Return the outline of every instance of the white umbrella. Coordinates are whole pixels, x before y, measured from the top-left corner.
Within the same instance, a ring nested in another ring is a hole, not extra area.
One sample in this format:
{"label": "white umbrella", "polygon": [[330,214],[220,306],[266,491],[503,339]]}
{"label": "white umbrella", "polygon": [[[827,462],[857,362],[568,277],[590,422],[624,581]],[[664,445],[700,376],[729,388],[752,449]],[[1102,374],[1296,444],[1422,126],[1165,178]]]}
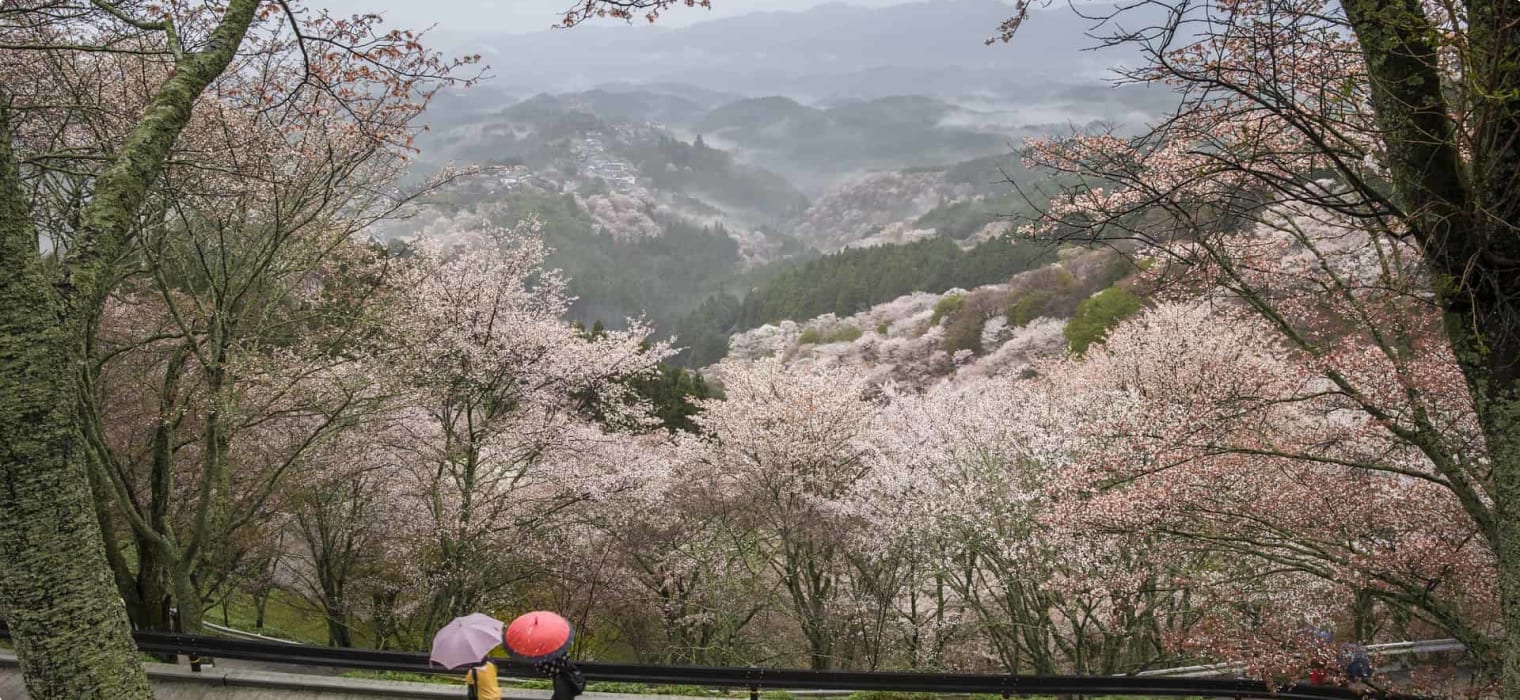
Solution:
{"label": "white umbrella", "polygon": [[430,660],[451,669],[477,663],[503,642],[503,622],[478,612],[453,620],[435,635]]}

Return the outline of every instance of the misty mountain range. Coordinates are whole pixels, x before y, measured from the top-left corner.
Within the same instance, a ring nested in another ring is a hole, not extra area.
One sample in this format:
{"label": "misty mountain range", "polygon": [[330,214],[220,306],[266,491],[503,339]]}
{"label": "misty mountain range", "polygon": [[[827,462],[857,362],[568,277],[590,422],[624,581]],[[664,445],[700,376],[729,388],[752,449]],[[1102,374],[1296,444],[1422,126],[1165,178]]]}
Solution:
{"label": "misty mountain range", "polygon": [[1084,51],[1098,42],[1087,35],[1094,25],[1062,4],[1033,12],[1025,30],[1009,45],[983,43],[1001,21],[1014,13],[1011,6],[997,0],[931,0],[876,9],[832,3],[801,12],[761,12],[674,28],[660,25],[592,26],[515,35],[453,36],[448,49],[481,53],[494,70],[496,86],[519,94],[578,91],[611,84],[681,83],[712,91],[752,97],[779,94],[808,101],[918,94],[962,101],[979,99],[994,103],[1034,104],[1072,84],[1095,84],[1127,56],[1113,51]]}
{"label": "misty mountain range", "polygon": [[[449,162],[511,166],[445,191],[422,215],[375,233],[383,237],[423,234],[441,238],[486,226],[511,226],[527,215],[537,218],[554,253],[549,262],[571,278],[575,319],[617,326],[622,318],[645,313],[663,329],[681,328],[712,356],[720,355],[734,326],[729,293],[742,295],[802,260],[840,251],[868,260],[937,271],[939,286],[985,282],[1028,262],[1022,250],[1003,238],[1007,220],[1029,206],[1006,180],[1033,181],[1016,154],[1026,139],[1090,128],[1132,129],[1167,109],[1175,97],[1159,87],[1110,85],[1098,76],[1120,57],[1080,51],[1095,42],[1081,35],[1089,23],[1068,9],[1039,11],[1013,45],[986,46],[982,41],[1013,9],[997,0],[935,0],[873,9],[834,4],[799,12],[760,13],[684,26],[591,26],[526,35],[471,38],[460,46],[487,55],[496,78],[472,89],[443,92],[428,111],[432,129],[418,140],[421,172]],[[820,288],[831,308],[884,300],[902,289],[864,289],[865,274],[841,292],[812,279],[797,285]]]}
{"label": "misty mountain range", "polygon": [[574,139],[621,125],[646,124],[688,141],[702,135],[708,144],[734,153],[741,161],[780,173],[804,190],[817,193],[854,174],[955,163],[977,157],[1015,152],[1027,137],[1066,133],[1090,126],[1125,128],[1136,125],[1158,112],[1165,93],[1140,87],[1068,86],[1037,108],[994,111],[969,107],[926,95],[902,95],[869,99],[839,99],[809,104],[781,95],[750,98],[668,83],[635,87],[621,86],[558,94],[541,93],[523,99],[489,88],[444,94],[434,108],[432,130],[419,141],[425,162],[498,162],[531,156],[559,139]]}

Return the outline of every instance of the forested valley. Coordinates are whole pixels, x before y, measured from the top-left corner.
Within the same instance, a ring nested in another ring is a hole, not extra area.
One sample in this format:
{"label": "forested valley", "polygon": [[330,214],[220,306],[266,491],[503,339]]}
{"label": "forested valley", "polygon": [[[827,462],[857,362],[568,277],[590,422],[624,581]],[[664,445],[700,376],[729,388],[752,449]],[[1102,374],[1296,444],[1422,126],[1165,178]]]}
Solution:
{"label": "forested valley", "polygon": [[[132,631],[254,635],[312,645],[421,652],[457,617],[554,610],[574,625],[574,659],[662,664],[1108,676],[1183,668],[1297,689],[1327,684],[1432,697],[1520,697],[1520,190],[1520,12],[1490,0],[1454,6],[1285,0],[1068,7],[980,0],[740,7],[744,1],[555,0],[534,26],[502,7],[466,20],[440,5],[438,32],[400,24],[419,9],[390,0],[17,0],[0,8],[0,617],[31,698],[152,698]],[[1381,654],[1438,639],[1440,654]]]}

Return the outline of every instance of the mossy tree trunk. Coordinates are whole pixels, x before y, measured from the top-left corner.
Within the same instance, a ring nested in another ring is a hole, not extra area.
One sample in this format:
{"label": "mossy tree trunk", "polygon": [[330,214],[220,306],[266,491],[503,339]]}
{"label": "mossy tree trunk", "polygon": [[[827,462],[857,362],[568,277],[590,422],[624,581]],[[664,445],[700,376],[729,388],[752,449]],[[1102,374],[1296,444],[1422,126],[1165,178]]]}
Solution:
{"label": "mossy tree trunk", "polygon": [[75,408],[80,405],[84,350],[128,250],[136,218],[201,94],[229,65],[254,18],[258,0],[233,0],[200,51],[179,56],[174,74],[159,89],[109,165],[96,180],[80,233],[69,245],[56,278],[46,271],[21,185],[7,118],[0,128],[0,180],[0,562],[0,608],[11,628],[29,694],[38,698],[146,700],[152,696],[137,658],[122,600],[113,581],[85,462],[86,456]]}
{"label": "mossy tree trunk", "polygon": [[129,699],[150,697],[146,678],[137,660],[126,617],[105,562],[105,551],[82,462],[83,452],[72,413],[80,355],[79,323],[65,316],[44,271],[4,117],[0,117],[0,290],[0,562],[0,607],[12,631],[29,693],[37,698],[92,698]]}
{"label": "mossy tree trunk", "polygon": [[[1504,698],[1520,699],[1520,3],[1513,0],[1469,0],[1461,84],[1444,84],[1437,47],[1442,37],[1418,0],[1351,0],[1343,5],[1362,47],[1379,124],[1383,130],[1390,176],[1403,220],[1426,253],[1446,319],[1445,326],[1472,395],[1485,439],[1491,475],[1480,483],[1483,495],[1463,501],[1497,556],[1506,637],[1497,652],[1474,661],[1502,673]],[[1455,112],[1467,115],[1462,137],[1452,116]]]}

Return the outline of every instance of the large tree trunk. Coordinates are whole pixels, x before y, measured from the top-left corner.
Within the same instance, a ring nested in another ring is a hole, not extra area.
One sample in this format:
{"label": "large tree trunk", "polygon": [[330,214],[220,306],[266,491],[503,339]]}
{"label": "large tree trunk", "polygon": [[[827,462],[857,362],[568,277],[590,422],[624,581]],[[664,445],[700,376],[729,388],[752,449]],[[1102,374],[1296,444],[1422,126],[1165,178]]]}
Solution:
{"label": "large tree trunk", "polygon": [[[1424,248],[1446,316],[1446,330],[1469,387],[1484,434],[1491,473],[1491,505],[1472,498],[1464,503],[1496,554],[1506,635],[1498,659],[1482,653],[1475,661],[1486,670],[1502,668],[1503,698],[1520,700],[1520,219],[1520,133],[1520,4],[1510,0],[1470,0],[1463,80],[1452,93],[1443,83],[1436,43],[1440,34],[1417,0],[1350,0],[1343,4],[1363,50],[1379,124],[1383,128],[1391,181],[1407,227]],[[1448,96],[1459,93],[1475,142],[1464,165]]]}
{"label": "large tree trunk", "polygon": [[[1481,668],[1502,668],[1503,697],[1509,700],[1520,700],[1520,321],[1515,300],[1520,300],[1520,264],[1504,272],[1486,266],[1484,285],[1498,297],[1474,309],[1460,303],[1448,316],[1447,330],[1472,393],[1484,437],[1492,475],[1496,532],[1493,543],[1499,571],[1500,598],[1506,634],[1501,648],[1503,659],[1478,658]],[[1520,234],[1510,231],[1506,234],[1520,240]]]}
{"label": "large tree trunk", "polygon": [[180,57],[174,75],[164,83],[111,162],[96,180],[80,234],[70,241],[57,280],[44,273],[6,123],[0,130],[0,265],[0,558],[0,608],[10,624],[29,693],[38,698],[149,699],[146,677],[137,661],[121,597],[117,596],[85,468],[86,453],[74,408],[79,405],[87,339],[117,278],[138,215],[201,94],[228,66],[252,23],[259,0],[232,0],[201,51]]}
{"label": "large tree trunk", "polygon": [[1485,411],[1488,415],[1484,423],[1496,426],[1486,430],[1490,457],[1493,463],[1497,494],[1496,505],[1499,516],[1500,534],[1497,555],[1499,567],[1501,600],[1507,637],[1504,647],[1503,671],[1504,697],[1512,700],[1520,698],[1520,402],[1512,399]]}
{"label": "large tree trunk", "polygon": [[0,562],[0,606],[12,631],[29,693],[36,698],[127,700],[151,698],[146,676],[137,660],[125,612],[108,567],[100,526],[95,518],[84,464],[85,452],[73,415],[82,350],[79,320],[62,317],[45,275],[11,146],[8,120],[0,115]]}
{"label": "large tree trunk", "polygon": [[[808,643],[810,668],[814,670],[829,670],[834,661],[834,623],[829,617],[828,603],[832,595],[834,581],[824,568],[830,564],[831,555],[810,553],[804,555],[784,554],[789,559],[784,565],[784,583],[788,591],[803,634]],[[806,550],[805,546],[798,549]]]}

